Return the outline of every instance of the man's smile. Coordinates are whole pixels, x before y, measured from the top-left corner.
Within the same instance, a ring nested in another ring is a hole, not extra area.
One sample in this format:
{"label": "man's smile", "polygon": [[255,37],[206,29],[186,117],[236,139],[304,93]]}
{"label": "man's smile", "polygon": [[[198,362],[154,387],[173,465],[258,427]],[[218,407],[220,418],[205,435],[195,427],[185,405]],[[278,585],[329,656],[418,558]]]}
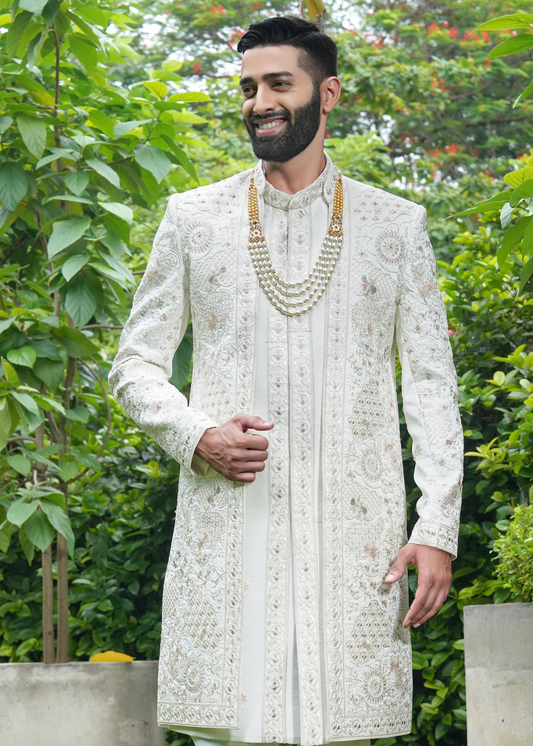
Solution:
{"label": "man's smile", "polygon": [[258,136],[268,136],[276,134],[280,132],[286,123],[286,118],[277,116],[279,117],[268,119],[262,119],[254,121],[252,123],[256,130]]}

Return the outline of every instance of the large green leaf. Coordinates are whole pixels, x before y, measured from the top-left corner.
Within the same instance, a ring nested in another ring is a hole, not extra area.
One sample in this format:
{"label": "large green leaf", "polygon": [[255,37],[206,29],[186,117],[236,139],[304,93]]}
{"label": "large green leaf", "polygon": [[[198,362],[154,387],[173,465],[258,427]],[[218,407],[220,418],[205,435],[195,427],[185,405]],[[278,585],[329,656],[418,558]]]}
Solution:
{"label": "large green leaf", "polygon": [[153,174],[158,183],[161,183],[171,169],[171,162],[162,150],[146,144],[135,150],[135,159],[138,164]]}
{"label": "large green leaf", "polygon": [[11,432],[12,423],[10,410],[8,406],[4,406],[0,411],[0,451],[4,449],[6,445]]}
{"label": "large green leaf", "polygon": [[532,93],[533,93],[533,79],[519,96],[518,96],[513,105],[513,108],[517,106],[521,101],[527,97]]}
{"label": "large green leaf", "polygon": [[36,360],[37,355],[35,350],[28,346],[22,346],[24,347],[9,350],[7,353],[7,358],[11,363],[25,367],[32,368]]}
{"label": "large green leaf", "polygon": [[46,502],[45,500],[41,500],[41,508],[46,515],[50,523],[55,529],[59,533],[66,539],[68,552],[72,556],[74,551],[75,539],[69,519],[62,508],[55,504]]}
{"label": "large green leaf", "polygon": [[12,531],[11,524],[6,522],[0,529],[0,552],[6,554],[9,548]]}
{"label": "large green leaf", "polygon": [[81,238],[90,226],[91,222],[90,217],[83,217],[72,217],[68,219],[54,223],[52,234],[48,242],[48,251],[49,259]]}
{"label": "large green leaf", "polygon": [[47,516],[40,510],[36,510],[26,521],[24,525],[25,531],[28,538],[36,547],[42,551],[48,548],[56,536],[56,530],[51,524]]}
{"label": "large green leaf", "polygon": [[113,214],[126,222],[131,223],[133,219],[133,213],[131,208],[121,203],[111,202],[99,202],[100,207]]}
{"label": "large green leaf", "polygon": [[452,215],[450,217],[454,218],[481,213],[490,212],[500,210],[509,200],[513,190],[508,190],[508,191],[500,193],[489,199],[477,204],[470,208]]}
{"label": "large green leaf", "polygon": [[522,28],[527,28],[533,24],[533,14],[517,13],[502,16],[493,19],[482,24],[477,27],[477,30],[506,30]]}
{"label": "large green leaf", "polygon": [[519,186],[525,181],[533,177],[533,167],[525,167],[506,174],[503,178],[509,185],[515,188]]}
{"label": "large green leaf", "polygon": [[63,327],[53,331],[54,335],[61,341],[70,357],[81,358],[93,356],[98,354],[98,348],[79,330],[68,327]]}
{"label": "large green leaf", "polygon": [[63,378],[65,363],[48,359],[38,358],[32,370],[33,374],[40,380],[46,384],[49,388],[54,389],[58,388]]}
{"label": "large green leaf", "polygon": [[525,265],[522,270],[521,275],[520,285],[518,290],[517,295],[521,294],[525,286],[531,277],[533,273],[533,257],[528,260],[528,261]]}
{"label": "large green leaf", "polygon": [[118,174],[108,165],[102,161],[95,158],[91,158],[86,161],[90,168],[118,188],[120,188],[120,180]]}
{"label": "large green leaf", "polygon": [[13,386],[17,386],[19,382],[19,378],[17,373],[13,367],[6,361],[2,359],[2,367],[4,376],[9,384]]}
{"label": "large green leaf", "polygon": [[10,25],[8,30],[4,38],[5,48],[6,53],[9,58],[16,57],[17,49],[24,33],[32,20],[32,12],[24,11],[17,15]]}
{"label": "large green leaf", "polygon": [[65,299],[65,308],[78,327],[83,327],[92,318],[97,306],[96,299],[92,290],[87,280],[82,276],[79,275],[69,284]]}
{"label": "large green leaf", "polygon": [[62,361],[63,358],[57,346],[49,339],[44,339],[36,340],[32,340],[31,346],[36,352],[37,358],[43,358],[54,361]]}
{"label": "large green leaf", "polygon": [[530,48],[533,47],[533,34],[524,34],[519,36],[513,37],[494,47],[489,54],[487,58],[491,59],[511,54],[517,54]]}
{"label": "large green leaf", "polygon": [[69,41],[70,49],[75,56],[83,66],[87,72],[92,72],[95,68],[98,62],[98,58],[97,51],[94,44],[88,39],[80,34],[75,34],[71,36]]}
{"label": "large green leaf", "polygon": [[24,498],[20,498],[11,504],[7,512],[7,519],[15,525],[19,526],[23,525],[34,512],[38,508],[39,504],[37,500],[27,502]]}
{"label": "large green leaf", "polygon": [[62,266],[62,273],[66,280],[70,281],[85,264],[90,260],[91,256],[89,252],[82,252],[68,258]]}
{"label": "large green leaf", "polygon": [[18,204],[26,194],[28,189],[28,178],[26,173],[21,164],[12,161],[8,161],[0,165],[0,202],[9,212],[13,212]]}
{"label": "large green leaf", "polygon": [[142,120],[121,122],[114,126],[113,135],[116,139],[139,127],[145,124],[149,123],[153,121],[152,119],[146,119]]}
{"label": "large green leaf", "polygon": [[38,159],[42,158],[46,144],[46,124],[41,120],[37,118],[24,115],[17,117],[17,123],[20,133],[25,144],[29,151]]}
{"label": "large green leaf", "polygon": [[38,406],[30,395],[26,393],[17,391],[12,391],[11,394],[22,407],[24,407],[27,411],[36,416],[40,416],[40,411]]}
{"label": "large green leaf", "polygon": [[20,0],[19,4],[19,8],[29,11],[32,13],[42,14],[41,13],[48,0]]}
{"label": "large green leaf", "polygon": [[501,267],[509,254],[517,245],[522,238],[530,220],[530,216],[524,216],[513,225],[507,228],[505,232],[502,244],[497,251],[497,258],[499,266]]}
{"label": "large green leaf", "polygon": [[77,196],[81,195],[89,183],[89,176],[87,172],[81,171],[68,173],[64,177],[64,181],[68,189]]}
{"label": "large green leaf", "polygon": [[85,122],[86,126],[95,127],[106,134],[109,138],[114,138],[114,120],[98,110],[90,111],[90,118]]}
{"label": "large green leaf", "polygon": [[0,116],[0,134],[2,134],[12,125],[13,121],[12,117],[8,116]]}
{"label": "large green leaf", "polygon": [[19,539],[23,550],[27,560],[30,566],[34,558],[35,548],[32,542],[28,538],[24,526],[21,526],[18,531]]}
{"label": "large green leaf", "polygon": [[533,178],[529,178],[524,181],[516,188],[511,196],[510,201],[511,206],[516,206],[523,199],[533,196]]}
{"label": "large green leaf", "polygon": [[16,454],[12,456],[7,456],[6,460],[11,467],[20,474],[24,476],[28,475],[31,469],[31,463],[29,459],[19,454]]}

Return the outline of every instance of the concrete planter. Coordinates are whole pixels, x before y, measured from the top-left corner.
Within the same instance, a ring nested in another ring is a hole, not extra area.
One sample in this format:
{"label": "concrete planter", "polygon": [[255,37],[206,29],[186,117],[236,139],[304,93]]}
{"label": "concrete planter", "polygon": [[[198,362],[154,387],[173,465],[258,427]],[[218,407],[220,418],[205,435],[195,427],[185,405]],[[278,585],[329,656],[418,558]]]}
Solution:
{"label": "concrete planter", "polygon": [[464,610],[468,746],[533,746],[533,603],[510,604],[467,606]]}
{"label": "concrete planter", "polygon": [[157,661],[140,661],[131,663],[99,663],[77,662],[53,665],[38,663],[0,664],[0,744],[7,746],[133,746],[165,746],[164,730],[156,726]]}

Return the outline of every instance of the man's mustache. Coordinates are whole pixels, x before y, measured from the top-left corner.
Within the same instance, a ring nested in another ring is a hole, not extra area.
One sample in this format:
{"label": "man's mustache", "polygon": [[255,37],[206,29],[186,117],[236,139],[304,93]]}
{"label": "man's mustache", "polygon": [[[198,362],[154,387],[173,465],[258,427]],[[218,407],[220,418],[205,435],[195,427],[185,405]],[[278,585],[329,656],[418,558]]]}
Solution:
{"label": "man's mustache", "polygon": [[281,118],[285,120],[290,120],[290,114],[285,110],[280,110],[282,111],[269,113],[265,115],[251,114],[247,120],[252,124],[263,121],[268,119],[277,118]]}

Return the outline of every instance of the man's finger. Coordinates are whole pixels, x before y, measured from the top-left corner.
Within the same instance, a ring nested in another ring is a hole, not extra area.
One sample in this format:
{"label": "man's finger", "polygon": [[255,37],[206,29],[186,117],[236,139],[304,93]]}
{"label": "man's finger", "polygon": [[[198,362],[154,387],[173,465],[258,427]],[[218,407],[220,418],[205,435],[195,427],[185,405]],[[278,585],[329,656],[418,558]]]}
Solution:
{"label": "man's finger", "polygon": [[438,595],[436,600],[433,605],[431,609],[427,610],[427,613],[412,626],[417,627],[424,623],[437,614],[445,602],[448,596],[449,591],[446,589],[442,589]]}
{"label": "man's finger", "polygon": [[269,445],[269,441],[264,436],[247,433],[239,437],[239,442],[244,449],[252,450],[253,451],[258,450],[265,451]]}
{"label": "man's finger", "polygon": [[247,429],[262,430],[268,430],[274,428],[274,423],[267,422],[260,417],[243,414],[239,414],[234,417],[234,421],[238,423],[242,428],[245,433]]}
{"label": "man's finger", "polygon": [[386,583],[392,583],[398,581],[403,575],[409,563],[409,560],[405,559],[403,555],[400,553],[396,561],[391,568],[385,580]]}

